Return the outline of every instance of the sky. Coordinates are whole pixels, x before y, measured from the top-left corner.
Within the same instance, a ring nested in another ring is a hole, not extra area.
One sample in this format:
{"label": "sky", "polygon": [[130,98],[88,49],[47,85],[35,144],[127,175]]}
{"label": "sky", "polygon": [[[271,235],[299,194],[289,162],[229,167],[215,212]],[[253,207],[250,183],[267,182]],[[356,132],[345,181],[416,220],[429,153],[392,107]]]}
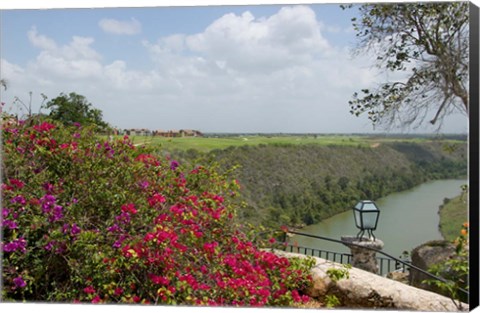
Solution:
{"label": "sky", "polygon": [[[35,113],[49,111],[41,108],[43,94],[49,99],[72,92],[85,96],[92,106],[102,111],[104,120],[114,127],[159,130],[195,129],[204,132],[253,133],[369,133],[384,131],[374,128],[366,116],[356,117],[350,114],[348,102],[355,91],[374,86],[387,78],[373,67],[374,55],[353,56],[356,39],[350,20],[356,13],[354,9],[342,10],[338,3],[289,4],[295,1],[253,2],[249,5],[237,5],[241,1],[148,1],[118,1],[115,8],[105,1],[73,1],[73,6],[50,9],[25,9],[19,0],[14,8],[2,6],[0,13],[0,77],[8,82],[8,90],[1,90],[0,98],[5,110],[21,115],[26,113],[25,108],[13,99],[18,98]],[[445,122],[441,131],[445,133],[468,133],[468,123],[465,115],[453,114]],[[434,132],[437,127],[427,126],[416,130],[395,129],[390,132]],[[42,7],[33,2],[33,7]]]}

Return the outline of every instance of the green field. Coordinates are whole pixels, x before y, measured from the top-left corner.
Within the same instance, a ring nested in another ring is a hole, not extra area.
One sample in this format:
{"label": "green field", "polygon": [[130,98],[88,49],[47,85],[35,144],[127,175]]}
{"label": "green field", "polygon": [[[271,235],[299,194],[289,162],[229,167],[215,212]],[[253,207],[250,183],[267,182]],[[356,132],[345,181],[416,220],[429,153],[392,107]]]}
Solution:
{"label": "green field", "polygon": [[[280,135],[276,136],[258,135],[248,135],[244,136],[231,136],[209,137],[184,137],[174,138],[141,136],[130,136],[130,139],[137,145],[143,144],[159,146],[169,151],[194,149],[199,151],[206,152],[216,149],[224,149],[233,146],[244,146],[267,145],[271,144],[276,145],[306,145],[310,144],[325,145],[341,145],[371,147],[376,147],[385,142],[401,141],[408,142],[421,142],[430,141],[431,138],[393,138],[347,135],[308,135]],[[447,140],[453,143],[462,141]]]}
{"label": "green field", "polygon": [[441,207],[440,212],[440,231],[443,237],[447,240],[453,240],[458,237],[462,228],[462,224],[468,221],[468,214],[467,197],[466,193],[465,195],[456,197],[450,200]]}

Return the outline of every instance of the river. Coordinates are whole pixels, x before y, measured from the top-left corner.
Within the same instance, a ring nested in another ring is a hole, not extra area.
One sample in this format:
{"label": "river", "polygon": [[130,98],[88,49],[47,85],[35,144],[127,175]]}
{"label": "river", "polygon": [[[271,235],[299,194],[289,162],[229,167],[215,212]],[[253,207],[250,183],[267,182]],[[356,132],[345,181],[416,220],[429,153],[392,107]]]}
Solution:
{"label": "river", "polygon": [[[461,194],[460,186],[468,182],[465,180],[438,180],[427,182],[409,190],[394,193],[375,201],[380,210],[380,214],[377,229],[374,233],[375,237],[383,241],[385,245],[383,251],[397,257],[401,255],[404,250],[410,252],[413,248],[430,240],[443,239],[438,229],[439,221],[438,209],[443,203],[444,198],[452,198]],[[317,224],[307,226],[299,231],[305,233],[339,239],[344,235],[356,235],[359,231],[355,226],[352,209],[338,214]],[[299,246],[339,252],[350,253],[349,249],[341,244],[297,235],[290,238],[289,242],[297,242]]]}

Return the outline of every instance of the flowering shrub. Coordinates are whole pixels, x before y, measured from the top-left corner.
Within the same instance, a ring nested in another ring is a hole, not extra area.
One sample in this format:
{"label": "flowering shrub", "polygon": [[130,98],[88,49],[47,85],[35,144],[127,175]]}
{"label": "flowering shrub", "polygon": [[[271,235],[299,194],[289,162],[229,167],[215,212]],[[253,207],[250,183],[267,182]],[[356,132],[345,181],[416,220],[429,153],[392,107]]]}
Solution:
{"label": "flowering shrub", "polygon": [[309,300],[302,292],[311,282],[309,271],[312,265],[311,260],[282,258],[266,250],[259,249],[235,221],[235,196],[239,189],[236,181],[231,181],[212,168],[197,166],[187,169],[175,160],[161,159],[145,148],[135,147],[128,137],[113,141],[99,139],[91,129],[76,125],[68,128],[56,123],[45,120],[36,123],[11,121],[3,125],[2,204],[3,300],[11,300],[161,304],[261,306],[286,306]]}

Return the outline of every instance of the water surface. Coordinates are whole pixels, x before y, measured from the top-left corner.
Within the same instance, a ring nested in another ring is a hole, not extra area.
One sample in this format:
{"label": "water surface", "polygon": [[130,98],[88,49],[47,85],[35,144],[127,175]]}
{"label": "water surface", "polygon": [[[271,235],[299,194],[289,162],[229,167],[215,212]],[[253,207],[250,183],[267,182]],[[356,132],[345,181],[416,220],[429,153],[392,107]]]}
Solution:
{"label": "water surface", "polygon": [[[439,223],[438,209],[443,203],[444,198],[452,198],[461,194],[461,184],[467,184],[467,180],[438,180],[427,182],[409,190],[391,194],[375,201],[380,210],[380,215],[377,230],[373,233],[377,238],[383,241],[385,245],[383,251],[397,257],[401,255],[403,251],[410,251],[415,247],[430,240],[443,239],[438,227]],[[345,235],[356,235],[359,231],[355,226],[352,209],[316,224],[305,227],[300,232],[337,239]],[[301,246],[333,251],[350,253],[349,249],[341,244],[300,236],[292,236],[290,242],[295,241]],[[468,217],[464,216],[466,221]]]}

